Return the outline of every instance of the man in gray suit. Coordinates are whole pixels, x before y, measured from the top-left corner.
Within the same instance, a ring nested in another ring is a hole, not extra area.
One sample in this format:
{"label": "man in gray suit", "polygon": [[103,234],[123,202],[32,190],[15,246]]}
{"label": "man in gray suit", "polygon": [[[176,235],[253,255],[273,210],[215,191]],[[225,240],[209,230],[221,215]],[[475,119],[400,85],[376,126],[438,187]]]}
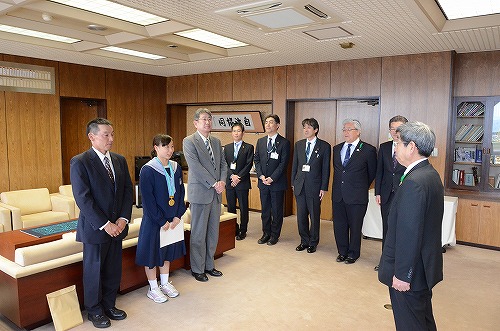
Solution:
{"label": "man in gray suit", "polygon": [[214,256],[218,240],[221,205],[221,194],[225,188],[225,181],[227,174],[227,165],[223,155],[221,143],[218,138],[210,136],[212,125],[212,114],[207,108],[199,108],[194,115],[194,125],[198,131],[183,139],[183,150],[188,166],[188,188],[187,193],[192,217],[191,226],[190,249],[190,259],[192,275],[196,280],[204,282],[208,280],[207,274],[219,278],[223,273],[214,268]]}

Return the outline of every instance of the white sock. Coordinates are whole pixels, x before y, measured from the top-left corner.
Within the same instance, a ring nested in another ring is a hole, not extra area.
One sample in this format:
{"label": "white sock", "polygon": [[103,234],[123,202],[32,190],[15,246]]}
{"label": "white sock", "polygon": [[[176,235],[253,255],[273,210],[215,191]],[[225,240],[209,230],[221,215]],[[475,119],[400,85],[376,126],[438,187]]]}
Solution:
{"label": "white sock", "polygon": [[168,284],[169,274],[169,273],[165,274],[160,274],[160,277],[161,285],[165,285]]}
{"label": "white sock", "polygon": [[158,288],[158,284],[156,279],[152,280],[148,280],[148,281],[150,285],[150,289],[152,290],[156,288]]}

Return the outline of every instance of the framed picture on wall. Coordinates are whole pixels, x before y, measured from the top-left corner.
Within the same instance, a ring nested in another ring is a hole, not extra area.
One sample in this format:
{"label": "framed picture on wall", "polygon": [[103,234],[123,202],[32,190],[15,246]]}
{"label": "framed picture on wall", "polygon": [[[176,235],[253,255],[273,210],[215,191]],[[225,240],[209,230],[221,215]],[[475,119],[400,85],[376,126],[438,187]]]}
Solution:
{"label": "framed picture on wall", "polygon": [[260,111],[240,111],[242,110],[234,111],[229,110],[227,111],[211,111],[212,115],[212,131],[217,132],[230,132],[233,124],[237,122],[241,122],[245,128],[245,132],[257,133],[261,133],[265,132],[263,125]]}

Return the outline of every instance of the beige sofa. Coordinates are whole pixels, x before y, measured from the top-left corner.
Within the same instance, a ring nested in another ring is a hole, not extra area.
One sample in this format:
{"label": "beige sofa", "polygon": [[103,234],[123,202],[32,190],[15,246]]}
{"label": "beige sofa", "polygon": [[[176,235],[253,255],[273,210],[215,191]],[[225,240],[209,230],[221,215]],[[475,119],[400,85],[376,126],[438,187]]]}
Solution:
{"label": "beige sofa", "polygon": [[79,216],[80,210],[75,201],[71,185],[62,185],[60,186],[59,187],[59,191],[60,192],[51,194],[51,196],[56,196],[65,198],[70,200],[74,202],[74,210],[71,216],[70,214],[71,219],[72,218],[78,218]]}
{"label": "beige sofa", "polygon": [[13,230],[37,226],[67,220],[74,218],[75,203],[69,199],[56,196],[51,196],[47,188],[40,188],[38,189],[32,189],[4,192],[0,194],[1,207],[7,208],[11,211],[12,225]]}
{"label": "beige sofa", "polygon": [[11,213],[9,209],[2,207],[0,207],[0,232],[3,232],[12,230],[11,215]]}

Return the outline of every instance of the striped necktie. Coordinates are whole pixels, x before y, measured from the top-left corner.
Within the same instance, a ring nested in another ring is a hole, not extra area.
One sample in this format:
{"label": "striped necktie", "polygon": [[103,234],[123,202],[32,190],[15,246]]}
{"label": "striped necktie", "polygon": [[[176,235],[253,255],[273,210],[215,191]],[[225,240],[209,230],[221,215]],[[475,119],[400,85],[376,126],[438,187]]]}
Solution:
{"label": "striped necktie", "polygon": [[211,148],[209,139],[208,138],[205,140],[205,144],[211,159],[211,161],[215,169],[215,162],[213,153]]}
{"label": "striped necktie", "polygon": [[115,184],[115,181],[114,176],[112,170],[110,166],[109,160],[106,155],[104,158],[104,161],[105,167],[108,173],[108,175],[112,183]]}
{"label": "striped necktie", "polygon": [[344,159],[343,166],[345,167],[347,164],[350,158],[351,154],[351,148],[352,144],[348,144]]}

